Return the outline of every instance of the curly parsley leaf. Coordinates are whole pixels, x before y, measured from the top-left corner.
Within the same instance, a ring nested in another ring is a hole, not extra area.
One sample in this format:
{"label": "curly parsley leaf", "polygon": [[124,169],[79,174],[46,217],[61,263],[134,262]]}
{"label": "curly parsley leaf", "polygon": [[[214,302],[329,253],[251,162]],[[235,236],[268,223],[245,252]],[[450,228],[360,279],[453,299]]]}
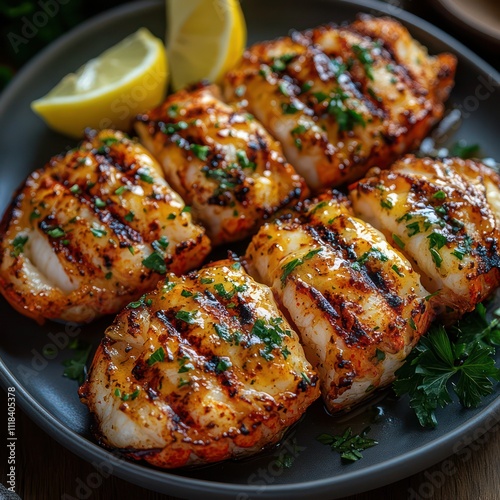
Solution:
{"label": "curly parsley leaf", "polygon": [[[425,427],[433,427],[437,426],[436,410],[451,403],[450,388],[457,395],[461,405],[467,408],[477,407],[484,397],[492,393],[494,381],[500,381],[500,371],[495,365],[495,347],[500,339],[499,323],[497,319],[488,323],[484,306],[480,304],[474,312],[465,316],[463,320],[447,332],[443,326],[434,326],[407,358],[405,363],[396,373],[397,379],[394,384],[394,390],[398,396],[409,394],[410,403],[421,425]],[[449,338],[454,336],[454,342]]]}

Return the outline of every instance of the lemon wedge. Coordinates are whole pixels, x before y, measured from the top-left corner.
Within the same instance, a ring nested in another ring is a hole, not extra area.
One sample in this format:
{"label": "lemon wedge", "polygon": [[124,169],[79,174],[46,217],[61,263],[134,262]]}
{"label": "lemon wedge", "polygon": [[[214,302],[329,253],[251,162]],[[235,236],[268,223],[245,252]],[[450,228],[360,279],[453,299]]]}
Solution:
{"label": "lemon wedge", "polygon": [[90,127],[98,129],[113,128],[128,130],[135,115],[146,111],[160,103],[164,97],[168,81],[167,58],[163,42],[151,34],[147,29],[142,28],[104,52],[96,58],[89,61],[74,73],[66,75],[47,95],[31,103],[32,109],[45,120],[50,127],[63,134],[77,138],[81,137],[85,128]]}
{"label": "lemon wedge", "polygon": [[225,72],[235,65],[241,56],[246,45],[246,27],[244,17],[238,0],[191,0],[187,1],[173,0],[167,0],[167,50],[169,57],[172,88],[178,90],[188,85],[204,79],[214,82],[219,81]]}

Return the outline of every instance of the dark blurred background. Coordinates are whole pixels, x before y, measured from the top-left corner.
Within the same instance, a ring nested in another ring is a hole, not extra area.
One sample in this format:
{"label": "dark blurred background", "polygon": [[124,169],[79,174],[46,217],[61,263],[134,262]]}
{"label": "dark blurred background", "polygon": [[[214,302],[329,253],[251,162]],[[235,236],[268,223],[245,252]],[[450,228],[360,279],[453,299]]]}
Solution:
{"label": "dark blurred background", "polygon": [[[49,43],[84,20],[103,11],[124,3],[123,0],[0,0],[0,91],[25,63]],[[469,30],[462,24],[455,22],[447,12],[439,8],[439,2],[432,0],[386,0],[393,6],[395,14],[400,8],[409,11],[431,22],[458,39],[498,69],[500,65],[500,46]]]}

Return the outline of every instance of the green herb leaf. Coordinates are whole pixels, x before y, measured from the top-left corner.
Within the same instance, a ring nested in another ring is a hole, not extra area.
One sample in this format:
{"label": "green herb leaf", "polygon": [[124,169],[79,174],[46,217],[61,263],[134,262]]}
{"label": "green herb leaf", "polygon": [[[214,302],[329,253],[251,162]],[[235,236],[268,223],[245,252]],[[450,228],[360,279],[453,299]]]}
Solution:
{"label": "green herb leaf", "polygon": [[350,427],[340,435],[322,434],[317,437],[317,440],[321,443],[330,446],[332,450],[338,452],[343,460],[350,462],[356,461],[363,458],[362,451],[363,451],[378,444],[377,441],[366,437],[370,430],[369,427],[365,429],[358,435],[353,434],[352,430]]}
{"label": "green herb leaf", "polygon": [[151,366],[157,362],[163,362],[165,358],[165,352],[163,348],[164,347],[159,347],[158,349],[154,351],[152,355],[149,358],[147,362],[148,365]]}
{"label": "green herb leaf", "polygon": [[74,356],[70,359],[65,360],[62,364],[66,367],[63,373],[64,376],[73,380],[77,380],[79,384],[83,383],[87,373],[86,364],[92,347],[90,343],[78,339],[74,342],[70,343],[69,348],[75,350]]}
{"label": "green herb leaf", "polygon": [[154,178],[150,175],[149,174],[149,169],[142,169],[142,168],[137,171],[139,177],[141,181],[151,184],[155,183],[154,182]]}
{"label": "green herb leaf", "polygon": [[188,311],[180,310],[176,313],[175,318],[180,320],[188,324],[194,324],[196,323],[195,316],[197,315],[197,311]]}
{"label": "green herb leaf", "polygon": [[96,227],[91,227],[90,230],[94,237],[100,238],[104,236],[106,236],[107,232],[103,229]]}
{"label": "green herb leaf", "polygon": [[45,228],[45,233],[51,237],[55,239],[61,238],[66,235],[66,232],[60,227],[50,227],[46,229]]}
{"label": "green herb leaf", "polygon": [[282,284],[285,284],[287,278],[293,271],[297,267],[301,265],[306,261],[311,259],[315,255],[321,251],[321,247],[320,249],[311,250],[302,258],[293,259],[293,260],[283,266],[282,267],[283,273],[281,279]]}
{"label": "green herb leaf", "polygon": [[160,274],[166,274],[167,268],[164,258],[161,254],[156,251],[152,252],[147,258],[142,261],[142,263],[145,267],[154,271]]}
{"label": "green herb leaf", "polygon": [[[409,394],[410,398],[410,405],[414,410],[421,426],[435,427],[437,425],[436,410],[451,403],[450,389],[452,388],[459,398],[460,403],[465,407],[477,407],[483,398],[493,391],[493,380],[500,380],[500,371],[495,365],[493,344],[500,342],[500,331],[498,331],[498,319],[488,323],[483,306],[478,306],[475,312],[467,314],[459,323],[447,332],[443,326],[435,326],[422,338],[417,346],[408,357],[405,363],[396,373],[397,379],[393,386],[397,395]],[[455,341],[450,340],[450,336],[455,337]]]}
{"label": "green herb leaf", "polygon": [[27,236],[17,235],[12,242],[13,250],[10,255],[13,257],[17,257],[18,256],[22,253],[24,249],[24,246],[30,237]]}
{"label": "green herb leaf", "polygon": [[468,159],[478,155],[481,147],[477,144],[468,144],[464,141],[460,141],[454,144],[453,144],[449,151],[450,156],[455,156],[464,159]]}
{"label": "green herb leaf", "polygon": [[208,155],[210,150],[210,147],[206,145],[191,144],[190,149],[195,155],[199,160],[205,161],[208,159]]}

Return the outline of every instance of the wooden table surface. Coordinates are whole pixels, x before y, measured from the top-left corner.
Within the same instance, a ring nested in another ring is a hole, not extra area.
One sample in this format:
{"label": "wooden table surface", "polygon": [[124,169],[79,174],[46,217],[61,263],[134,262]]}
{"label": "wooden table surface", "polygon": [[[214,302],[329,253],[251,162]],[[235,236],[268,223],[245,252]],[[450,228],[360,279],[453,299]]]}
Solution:
{"label": "wooden table surface", "polygon": [[[16,491],[23,500],[46,500],[82,498],[99,500],[132,499],[150,500],[175,499],[139,487],[114,477],[103,479],[99,487],[92,489],[90,493],[77,489],[79,482],[84,481],[96,471],[92,466],[60,445],[37,426],[16,407],[16,429],[18,438],[16,447],[17,483]],[[412,500],[428,499],[441,500],[500,500],[500,426],[498,424],[480,438],[448,459],[426,470],[379,489],[349,497],[343,500],[407,499]],[[439,25],[472,47],[491,63],[497,66],[499,56],[482,45],[476,45],[476,41],[465,36],[464,40],[459,29],[438,16],[425,2],[406,0],[400,2],[390,1],[392,5],[396,4]],[[7,481],[7,447],[2,443],[0,457],[0,482],[5,485]],[[0,411],[7,413],[7,400],[5,391],[0,390]],[[7,424],[5,419],[0,419],[0,425],[6,425],[0,435],[5,435]],[[0,499],[4,498],[0,490]]]}

